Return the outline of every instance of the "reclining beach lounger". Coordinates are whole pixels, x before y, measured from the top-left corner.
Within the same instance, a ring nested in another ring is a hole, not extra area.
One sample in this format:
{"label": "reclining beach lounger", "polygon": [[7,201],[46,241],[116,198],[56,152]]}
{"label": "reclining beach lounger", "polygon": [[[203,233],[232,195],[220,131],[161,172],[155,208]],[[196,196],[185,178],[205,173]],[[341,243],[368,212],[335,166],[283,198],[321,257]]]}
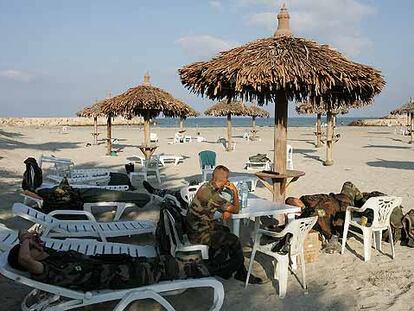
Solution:
{"label": "reclining beach lounger", "polygon": [[52,176],[63,176],[67,175],[73,178],[78,178],[82,177],[85,178],[90,177],[105,176],[109,176],[110,170],[101,168],[85,169],[74,169],[74,162],[70,159],[66,158],[62,158],[51,156],[45,156],[42,154],[38,159],[38,164],[41,169],[43,169],[43,163],[49,163],[53,164],[54,175],[53,173]]}
{"label": "reclining beach lounger", "polygon": [[[104,241],[109,237],[113,237],[128,236],[149,233],[154,233],[156,226],[154,222],[147,220],[125,221],[103,222],[97,222],[95,218],[91,213],[86,211],[64,210],[57,210],[47,214],[41,212],[33,208],[21,203],[14,203],[12,209],[14,214],[40,225],[43,231],[42,235],[45,237],[96,237]],[[74,215],[87,217],[87,220],[64,220],[58,219],[54,216],[66,216]]]}
{"label": "reclining beach lounger", "polygon": [[223,285],[217,280],[213,278],[188,279],[184,280],[166,281],[161,282],[151,285],[130,289],[90,291],[86,292],[68,289],[44,283],[31,279],[29,274],[14,269],[9,266],[7,262],[8,251],[0,256],[0,273],[5,277],[35,289],[30,292],[21,303],[22,310],[27,310],[62,311],[105,302],[120,300],[113,310],[116,311],[121,311],[126,309],[130,303],[143,299],[153,299],[162,305],[166,310],[171,311],[175,310],[170,303],[160,295],[174,294],[173,291],[204,287],[209,287],[214,290],[213,303],[210,309],[216,311],[220,310],[224,300],[224,292]]}

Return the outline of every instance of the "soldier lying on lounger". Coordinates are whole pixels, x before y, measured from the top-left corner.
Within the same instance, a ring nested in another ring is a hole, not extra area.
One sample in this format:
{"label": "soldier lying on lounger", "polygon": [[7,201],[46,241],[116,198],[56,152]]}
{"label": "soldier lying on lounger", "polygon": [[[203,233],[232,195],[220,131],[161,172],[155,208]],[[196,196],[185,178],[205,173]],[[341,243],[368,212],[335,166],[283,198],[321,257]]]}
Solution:
{"label": "soldier lying on lounger", "polygon": [[42,243],[36,234],[26,232],[18,236],[21,242],[10,250],[8,257],[9,265],[15,269],[29,272],[34,280],[49,284],[82,291],[105,289],[116,289],[133,288],[148,285],[166,280],[206,277],[210,275],[207,268],[202,261],[194,260],[187,262],[180,261],[171,256],[160,256],[152,258],[139,257],[135,258],[124,254],[88,256],[74,251],[57,251],[43,247]]}
{"label": "soldier lying on lounger", "polygon": [[[355,185],[350,182],[345,182],[340,193],[305,195],[299,198],[290,197],[286,199],[286,203],[292,205],[297,206],[302,208],[302,212],[301,217],[318,216],[318,220],[315,229],[321,233],[328,241],[325,251],[331,253],[341,250],[338,241],[338,236],[342,235],[346,209],[349,206],[362,207],[367,200],[371,197],[381,196],[386,194],[377,191],[361,193],[359,189]],[[393,213],[396,219],[401,223],[402,213],[401,208],[397,208]],[[373,215],[371,210],[367,210],[364,214],[367,219],[367,224],[372,223]]]}

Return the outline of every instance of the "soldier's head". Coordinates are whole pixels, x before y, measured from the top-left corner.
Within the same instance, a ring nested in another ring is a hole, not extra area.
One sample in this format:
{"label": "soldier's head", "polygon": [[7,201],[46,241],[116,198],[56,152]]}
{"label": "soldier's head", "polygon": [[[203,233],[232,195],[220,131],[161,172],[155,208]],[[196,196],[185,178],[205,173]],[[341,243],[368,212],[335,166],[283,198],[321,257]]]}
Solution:
{"label": "soldier's head", "polygon": [[228,179],[230,174],[230,172],[228,168],[222,165],[217,165],[212,174],[212,181],[217,188],[222,188],[228,183]]}

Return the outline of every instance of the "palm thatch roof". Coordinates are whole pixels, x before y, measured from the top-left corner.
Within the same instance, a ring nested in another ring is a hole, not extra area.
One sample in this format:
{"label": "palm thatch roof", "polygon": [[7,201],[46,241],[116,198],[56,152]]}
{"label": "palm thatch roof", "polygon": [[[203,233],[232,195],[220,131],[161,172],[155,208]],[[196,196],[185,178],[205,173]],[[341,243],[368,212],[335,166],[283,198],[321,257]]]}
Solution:
{"label": "palm thatch roof", "polygon": [[229,115],[244,116],[248,116],[250,111],[248,107],[243,104],[243,102],[239,101],[234,101],[222,100],[205,111],[206,116],[207,115],[214,116],[225,116]]}
{"label": "palm thatch roof", "polygon": [[89,107],[85,107],[83,110],[79,111],[76,115],[80,117],[88,117],[86,118],[94,117],[105,116],[105,115],[102,111],[102,106],[104,102],[105,101],[101,101],[97,102],[93,105]]}
{"label": "palm thatch roof", "polygon": [[[228,98],[237,98],[248,101],[257,100],[259,105],[273,101],[280,90],[285,91],[288,100],[300,102],[310,101],[318,107],[335,108],[352,106],[356,103],[361,106],[370,104],[374,96],[378,94],[383,89],[385,82],[380,72],[372,67],[351,61],[331,47],[306,39],[292,36],[287,25],[285,29],[279,29],[273,37],[257,40],[221,53],[208,61],[195,62],[178,70],[183,85],[194,93],[204,95],[213,100]],[[287,16],[287,24],[289,18],[286,7],[282,7],[280,15]]]}
{"label": "palm thatch roof", "polygon": [[248,115],[252,117],[256,117],[267,118],[270,116],[269,112],[264,109],[259,107],[255,105],[253,105],[247,108],[249,109]]}
{"label": "palm thatch roof", "polygon": [[408,102],[404,105],[392,111],[391,112],[392,115],[398,115],[408,113],[414,113],[414,99],[412,98],[410,98]]}
{"label": "palm thatch roof", "polygon": [[184,119],[188,117],[196,117],[200,115],[200,113],[195,110],[189,105],[179,100],[177,100],[177,101],[179,105],[178,112],[176,111],[175,110],[173,115],[170,115],[169,111],[165,111],[164,114],[164,115],[168,117],[173,116],[171,117],[178,116]]}
{"label": "palm thatch roof", "polygon": [[162,112],[170,116],[179,116],[181,106],[180,102],[167,92],[157,87],[151,86],[149,79],[151,79],[147,73],[144,77],[144,83],[135,87],[129,89],[125,92],[110,99],[106,100],[102,107],[102,111],[106,114],[110,113],[123,116],[129,120],[135,116],[142,116],[149,119],[154,118]]}
{"label": "palm thatch roof", "polygon": [[[324,107],[316,107],[309,103],[301,103],[295,107],[296,110],[298,114],[326,114],[328,111],[324,109],[322,108]],[[349,109],[345,107],[340,107],[332,109],[331,108],[330,112],[334,114],[345,114],[349,113]]]}

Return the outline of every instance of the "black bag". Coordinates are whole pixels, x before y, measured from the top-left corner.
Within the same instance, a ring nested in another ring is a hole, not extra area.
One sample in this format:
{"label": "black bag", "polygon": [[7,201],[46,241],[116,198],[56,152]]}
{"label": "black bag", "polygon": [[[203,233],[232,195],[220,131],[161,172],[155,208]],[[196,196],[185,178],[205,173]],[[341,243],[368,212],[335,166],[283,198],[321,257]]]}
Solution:
{"label": "black bag", "polygon": [[23,175],[22,188],[24,190],[34,191],[36,189],[41,186],[43,180],[42,177],[42,171],[40,167],[38,166],[37,162],[34,158],[30,157],[23,162],[26,164],[26,169]]}
{"label": "black bag", "polygon": [[160,255],[164,255],[171,254],[171,246],[170,239],[166,231],[166,225],[164,219],[165,211],[170,212],[175,221],[175,228],[177,233],[180,240],[182,240],[185,233],[185,216],[182,215],[180,207],[177,205],[175,201],[167,197],[166,197],[162,203],[161,202],[160,215],[155,234],[156,240],[156,244],[158,251]]}

